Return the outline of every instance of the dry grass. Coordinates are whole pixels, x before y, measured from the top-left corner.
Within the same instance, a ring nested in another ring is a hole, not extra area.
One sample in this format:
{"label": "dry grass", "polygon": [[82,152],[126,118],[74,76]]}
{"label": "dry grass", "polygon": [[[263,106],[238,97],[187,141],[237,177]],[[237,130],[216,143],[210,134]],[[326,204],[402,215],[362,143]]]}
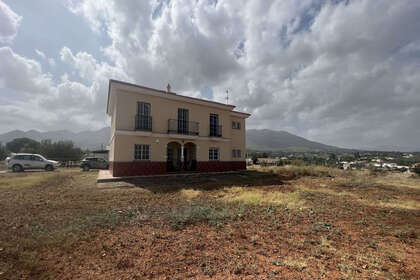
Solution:
{"label": "dry grass", "polygon": [[45,172],[42,171],[38,172],[28,172],[22,173],[18,176],[15,174],[4,174],[1,178],[0,185],[0,189],[8,190],[15,190],[19,189],[38,185],[46,183],[53,178],[60,175],[54,172]]}
{"label": "dry grass", "polygon": [[220,199],[226,202],[239,202],[245,204],[257,206],[261,206],[280,205],[286,207],[295,209],[304,207],[304,198],[303,200],[300,191],[288,192],[281,192],[272,188],[268,190],[266,190],[255,188],[237,187],[232,188],[225,188],[223,195]]}
{"label": "dry grass", "polygon": [[320,167],[286,167],[262,168],[256,171],[233,174],[183,177],[164,180],[147,179],[96,185],[96,172],[81,172],[77,170],[62,170],[58,172],[32,172],[0,174],[0,276],[7,279],[85,279],[94,275],[95,279],[165,278],[169,275],[181,279],[187,278],[242,279],[246,278],[283,279],[301,278],[306,279],[420,279],[417,266],[420,261],[420,187],[420,178],[405,177],[395,174],[373,176],[363,172],[348,172]]}
{"label": "dry grass", "polygon": [[416,175],[411,175],[406,173],[402,173],[398,172],[399,173],[387,173],[386,175],[376,178],[375,182],[378,184],[382,184],[382,185],[400,188],[410,188],[420,190],[420,176]]}
{"label": "dry grass", "polygon": [[333,177],[343,175],[344,171],[337,169],[330,168],[321,166],[301,166],[288,165],[282,166],[277,167],[277,166],[266,167],[254,166],[253,169],[263,172],[268,172],[276,174],[282,177],[287,179],[291,179],[308,176],[313,177]]}
{"label": "dry grass", "polygon": [[201,192],[200,190],[188,189],[183,189],[180,191],[180,195],[184,197],[189,200],[191,200],[197,197],[201,194]]}

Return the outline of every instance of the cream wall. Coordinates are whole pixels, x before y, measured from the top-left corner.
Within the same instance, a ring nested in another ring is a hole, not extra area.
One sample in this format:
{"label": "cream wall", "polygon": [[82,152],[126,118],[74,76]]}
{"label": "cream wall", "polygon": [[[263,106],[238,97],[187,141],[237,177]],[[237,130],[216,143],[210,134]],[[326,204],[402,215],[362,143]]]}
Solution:
{"label": "cream wall", "polygon": [[166,148],[168,143],[173,142],[177,142],[181,145],[191,142],[196,145],[197,161],[208,161],[209,159],[208,151],[210,147],[216,147],[220,149],[221,161],[231,161],[231,143],[228,141],[211,141],[207,140],[203,141],[197,140],[183,140],[174,138],[142,136],[120,135],[115,136],[114,149],[114,154],[113,161],[134,161],[134,144],[141,144],[150,145],[150,161],[166,161]]}
{"label": "cream wall", "polygon": [[111,161],[109,162],[114,161],[115,147],[115,137],[112,137],[111,135],[111,140],[109,146],[110,150],[109,148],[109,159],[107,160]]}
{"label": "cream wall", "polygon": [[[246,134],[245,119],[239,117],[231,116],[231,149],[237,149],[241,150],[241,157],[239,158],[232,158],[233,161],[242,161],[245,159],[246,153]],[[240,129],[232,129],[232,121],[240,122]],[[232,151],[230,156],[232,157]]]}
{"label": "cream wall", "polygon": [[115,95],[117,96],[116,101],[118,115],[116,119],[116,129],[121,130],[134,130],[135,126],[135,117],[137,113],[137,102],[146,102],[151,104],[151,111],[153,132],[162,133],[168,133],[168,119],[178,119],[178,108],[184,108],[189,110],[189,121],[199,122],[199,132],[200,136],[209,136],[209,117],[211,112],[219,115],[219,125],[222,125],[222,136],[225,138],[231,138],[231,131],[230,110],[226,109],[227,110],[181,101],[171,100],[155,96],[150,96],[135,92],[120,91]]}
{"label": "cream wall", "polygon": [[[111,111],[111,128],[110,161],[134,161],[134,144],[146,144],[150,146],[151,161],[166,161],[166,146],[170,141],[175,141],[181,144],[191,142],[197,145],[197,161],[209,161],[209,156],[208,151],[210,147],[217,147],[220,151],[220,161],[244,161],[246,151],[245,134],[245,117],[232,112],[230,107],[216,104],[216,107],[210,105],[195,104],[194,101],[177,100],[167,99],[161,96],[151,96],[146,93],[155,94],[153,90],[141,89],[145,94],[137,92],[125,91],[119,89],[114,93]],[[199,122],[199,137],[192,137],[192,140],[182,139],[184,137],[174,134],[168,134],[168,119],[178,119],[178,108],[184,108],[189,110],[189,121]],[[152,128],[152,133],[148,132],[151,136],[138,136],[144,132],[135,131],[135,117],[137,113],[137,102],[146,102],[151,104]],[[222,137],[209,137],[209,118],[211,112],[219,115],[219,125],[222,125]],[[241,158],[232,158],[232,149],[241,149]],[[232,129],[232,121],[237,121],[241,123],[241,130]],[[160,133],[160,137],[155,135]]]}

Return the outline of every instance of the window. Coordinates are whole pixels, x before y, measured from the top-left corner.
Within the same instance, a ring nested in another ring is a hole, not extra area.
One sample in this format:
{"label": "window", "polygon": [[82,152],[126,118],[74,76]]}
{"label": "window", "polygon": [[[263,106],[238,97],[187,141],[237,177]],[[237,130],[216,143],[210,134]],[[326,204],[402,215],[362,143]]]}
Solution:
{"label": "window", "polygon": [[42,158],[38,156],[32,155],[31,158],[31,160],[36,161],[43,161],[43,159]]}
{"label": "window", "polygon": [[137,160],[149,160],[150,158],[150,145],[140,145],[136,144],[135,146],[134,155],[134,159]]}
{"label": "window", "polygon": [[241,127],[241,123],[240,122],[232,121],[232,128],[235,129],[240,129]]}
{"label": "window", "polygon": [[178,108],[178,133],[184,134],[188,134],[188,128],[189,122],[188,124],[189,118],[189,113],[188,109],[180,108]]}
{"label": "window", "polygon": [[210,136],[212,136],[221,137],[221,128],[219,125],[219,116],[216,114],[211,113],[210,116],[210,120],[209,118],[210,124]]}
{"label": "window", "polygon": [[214,147],[210,148],[209,149],[209,160],[219,160],[219,149]]}
{"label": "window", "polygon": [[232,157],[235,158],[241,158],[241,150],[237,149],[233,149],[235,150],[232,150]]}
{"label": "window", "polygon": [[136,125],[136,129],[142,130],[146,130],[151,131],[152,129],[151,107],[150,103],[140,102],[138,102],[137,105]]}
{"label": "window", "polygon": [[150,116],[151,114],[151,107],[150,103],[140,102],[138,102],[138,115],[145,116]]}

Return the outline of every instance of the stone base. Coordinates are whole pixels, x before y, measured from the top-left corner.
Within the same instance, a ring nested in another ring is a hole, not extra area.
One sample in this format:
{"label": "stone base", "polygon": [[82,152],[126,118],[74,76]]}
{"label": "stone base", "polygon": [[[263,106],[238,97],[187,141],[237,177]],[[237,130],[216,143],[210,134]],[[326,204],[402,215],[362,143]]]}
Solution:
{"label": "stone base", "polygon": [[[134,161],[132,162],[110,162],[110,171],[113,177],[117,177],[134,176],[153,175],[157,175],[168,174],[166,167],[166,162]],[[246,161],[198,161],[197,164],[197,171],[181,171],[175,173],[183,173],[206,172],[222,172],[231,171],[246,170]]]}

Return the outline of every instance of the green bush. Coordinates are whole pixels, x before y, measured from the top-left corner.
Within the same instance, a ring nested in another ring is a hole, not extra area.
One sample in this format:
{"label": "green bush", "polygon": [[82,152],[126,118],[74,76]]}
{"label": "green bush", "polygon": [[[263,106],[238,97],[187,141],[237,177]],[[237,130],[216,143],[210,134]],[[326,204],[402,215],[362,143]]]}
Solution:
{"label": "green bush", "polygon": [[415,174],[420,175],[420,164],[416,165],[416,166],[412,168],[412,172],[417,173]]}

